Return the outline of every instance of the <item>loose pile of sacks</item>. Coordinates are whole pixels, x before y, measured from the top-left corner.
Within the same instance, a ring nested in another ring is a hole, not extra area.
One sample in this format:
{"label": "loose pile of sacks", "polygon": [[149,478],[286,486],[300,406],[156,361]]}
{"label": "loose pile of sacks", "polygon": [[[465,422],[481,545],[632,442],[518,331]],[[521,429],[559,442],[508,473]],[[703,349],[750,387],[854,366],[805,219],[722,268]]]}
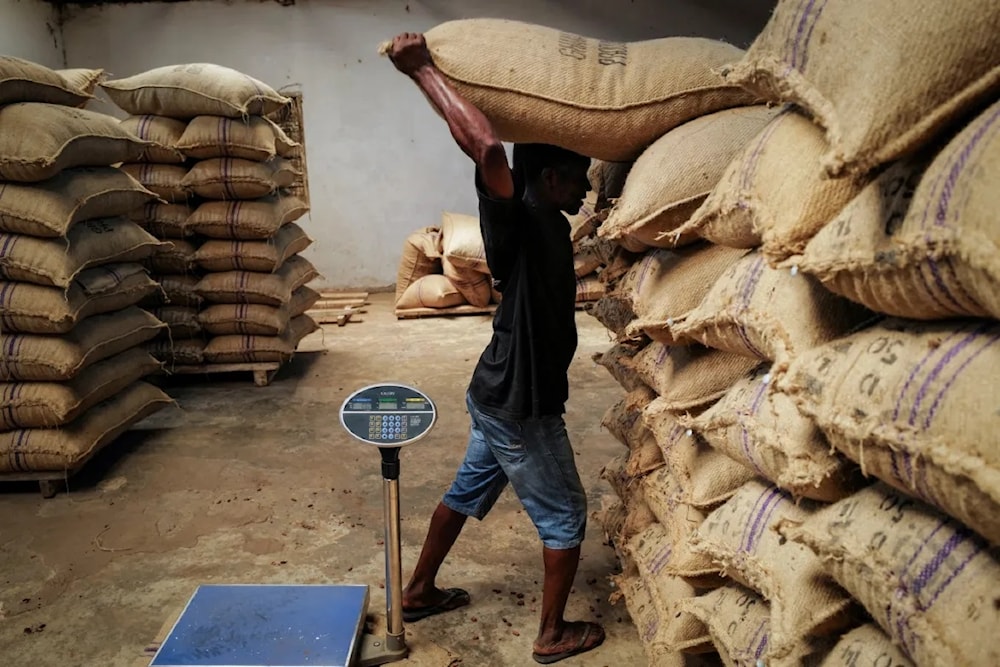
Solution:
{"label": "loose pile of sacks", "polygon": [[590,311],[617,337],[615,345],[597,358],[625,388],[602,422],[628,448],[602,471],[614,490],[599,515],[623,565],[615,579],[652,665],[996,665],[1000,654],[1000,407],[994,385],[1000,358],[1000,40],[1000,5],[984,0],[908,3],[903,22],[896,2],[779,0],[769,23],[746,52],[709,39],[671,38],[619,45],[515,22],[480,20],[445,23],[426,33],[431,53],[444,74],[491,118],[504,140],[556,143],[603,161],[593,175],[628,173],[620,193],[596,177],[602,274],[608,293]]}
{"label": "loose pile of sacks", "polygon": [[261,81],[225,66],[198,63],[167,66],[99,84],[113,102],[128,114],[121,126],[149,143],[147,149],[123,165],[121,169],[161,198],[132,213],[132,220],[168,244],[146,262],[162,290],[153,312],[170,327],[158,340],[154,351],[169,367],[258,362],[284,362],[291,358],[301,339],[319,327],[306,313],[320,296],[306,284],[318,277],[316,269],[301,254],[313,241],[295,221],[309,211],[306,203],[285,190],[301,182],[303,175],[293,162],[302,148],[268,117],[281,111],[292,101]]}
{"label": "loose pile of sacks", "polygon": [[[396,283],[395,310],[400,315],[420,309],[447,309],[468,305],[483,308],[500,301],[500,294],[493,288],[478,217],[445,211],[440,225],[422,228],[410,234],[404,242]],[[594,303],[605,294],[603,282],[599,278],[602,266],[597,250],[595,205],[597,193],[592,191],[578,214],[567,216],[574,245],[574,264],[577,280],[577,303]]]}
{"label": "loose pile of sacks", "polygon": [[0,473],[71,472],[130,427],[171,402],[167,395],[143,379],[160,370],[160,363],[143,347],[166,328],[162,321],[138,305],[158,290],[142,263],[165,245],[126,217],[158,197],[114,165],[137,158],[149,145],[119,125],[116,118],[84,109],[103,73],[99,70],[55,70],[14,57],[0,56]]}

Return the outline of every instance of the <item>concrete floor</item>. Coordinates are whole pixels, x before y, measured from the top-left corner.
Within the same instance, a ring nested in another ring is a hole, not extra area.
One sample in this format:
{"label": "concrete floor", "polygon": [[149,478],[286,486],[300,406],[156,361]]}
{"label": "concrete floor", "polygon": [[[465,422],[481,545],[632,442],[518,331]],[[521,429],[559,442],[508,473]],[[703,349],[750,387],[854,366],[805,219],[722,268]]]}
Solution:
{"label": "concrete floor", "polygon": [[[247,377],[170,381],[166,386],[180,407],[156,414],[99,455],[73,480],[69,492],[44,501],[32,485],[0,485],[0,664],[7,666],[128,666],[143,664],[143,650],[178,612],[199,583],[366,583],[372,586],[372,612],[384,613],[381,480],[376,453],[345,435],[338,421],[338,406],[353,389],[376,381],[393,380],[421,387],[438,403],[441,418],[433,433],[403,454],[401,486],[404,578],[414,564],[432,512],[462,456],[468,426],[463,397],[470,373],[490,334],[489,318],[479,316],[396,321],[388,295],[375,295],[363,322],[332,328],[305,341],[302,353],[266,388],[256,388]],[[443,569],[440,584],[467,587],[474,598],[472,607],[407,626],[413,666],[529,665],[540,594],[540,546],[533,528],[509,489],[483,524],[470,522]],[[572,369],[567,421],[594,512],[608,488],[598,477],[601,466],[622,448],[599,424],[604,411],[621,393],[611,377],[589,358],[610,345],[606,331],[592,317],[579,313],[580,343]],[[608,578],[617,563],[596,521],[591,520],[575,591],[568,606],[571,617],[605,621],[609,640],[597,651],[559,663],[569,666],[646,665],[639,640],[622,602],[612,608]]]}

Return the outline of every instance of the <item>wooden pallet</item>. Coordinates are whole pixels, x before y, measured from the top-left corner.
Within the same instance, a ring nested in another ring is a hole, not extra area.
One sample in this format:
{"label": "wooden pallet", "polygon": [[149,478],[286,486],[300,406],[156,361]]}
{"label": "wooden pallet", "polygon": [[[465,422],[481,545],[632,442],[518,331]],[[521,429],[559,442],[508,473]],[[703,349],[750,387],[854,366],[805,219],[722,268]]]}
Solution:
{"label": "wooden pallet", "polygon": [[[468,305],[464,305],[446,308],[423,308],[395,309],[394,313],[398,319],[409,319],[429,317],[438,317],[462,315],[481,315],[492,314],[496,311],[497,304],[490,304],[489,306],[479,307]],[[576,310],[584,310],[590,302],[576,302]]]}
{"label": "wooden pallet", "polygon": [[37,482],[43,498],[49,499],[54,497],[58,492],[66,487],[69,478],[77,472],[82,466],[82,462],[70,470],[46,472],[8,472],[0,473],[0,483],[13,482]]}
{"label": "wooden pallet", "polygon": [[268,386],[281,366],[281,362],[253,362],[249,363],[209,364],[193,365],[176,365],[168,368],[168,374],[175,375],[208,374],[244,372],[249,372],[253,373],[254,384],[259,387]]}
{"label": "wooden pallet", "polygon": [[363,321],[358,315],[368,312],[364,307],[370,304],[368,292],[342,292],[331,290],[320,290],[321,297],[307,313],[318,324],[331,324],[335,323],[339,326],[344,326],[351,322],[357,323]]}

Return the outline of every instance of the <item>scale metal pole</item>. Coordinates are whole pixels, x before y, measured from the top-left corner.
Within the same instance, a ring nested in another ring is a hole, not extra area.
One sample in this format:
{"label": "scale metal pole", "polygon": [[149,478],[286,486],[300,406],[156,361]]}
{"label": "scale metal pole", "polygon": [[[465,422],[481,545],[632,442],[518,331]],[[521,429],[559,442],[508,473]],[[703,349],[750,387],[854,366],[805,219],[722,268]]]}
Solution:
{"label": "scale metal pole", "polygon": [[387,650],[406,650],[405,633],[403,623],[401,546],[400,525],[399,478],[400,467],[399,460],[399,448],[384,448],[380,450],[382,457],[383,488],[384,498],[386,574]]}

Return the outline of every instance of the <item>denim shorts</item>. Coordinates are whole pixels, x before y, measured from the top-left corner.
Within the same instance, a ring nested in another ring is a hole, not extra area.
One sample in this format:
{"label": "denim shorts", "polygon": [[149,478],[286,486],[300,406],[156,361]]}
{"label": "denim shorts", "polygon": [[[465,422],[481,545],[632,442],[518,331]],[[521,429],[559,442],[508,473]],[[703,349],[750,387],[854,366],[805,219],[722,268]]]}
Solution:
{"label": "denim shorts", "polygon": [[582,543],[585,534],[587,518],[587,499],[575,462],[573,451],[562,415],[516,421],[505,420],[483,413],[467,394],[466,400],[471,422],[470,435],[465,458],[442,502],[456,512],[482,520],[492,508],[508,481],[534,524],[545,547],[562,550],[573,548]]}

